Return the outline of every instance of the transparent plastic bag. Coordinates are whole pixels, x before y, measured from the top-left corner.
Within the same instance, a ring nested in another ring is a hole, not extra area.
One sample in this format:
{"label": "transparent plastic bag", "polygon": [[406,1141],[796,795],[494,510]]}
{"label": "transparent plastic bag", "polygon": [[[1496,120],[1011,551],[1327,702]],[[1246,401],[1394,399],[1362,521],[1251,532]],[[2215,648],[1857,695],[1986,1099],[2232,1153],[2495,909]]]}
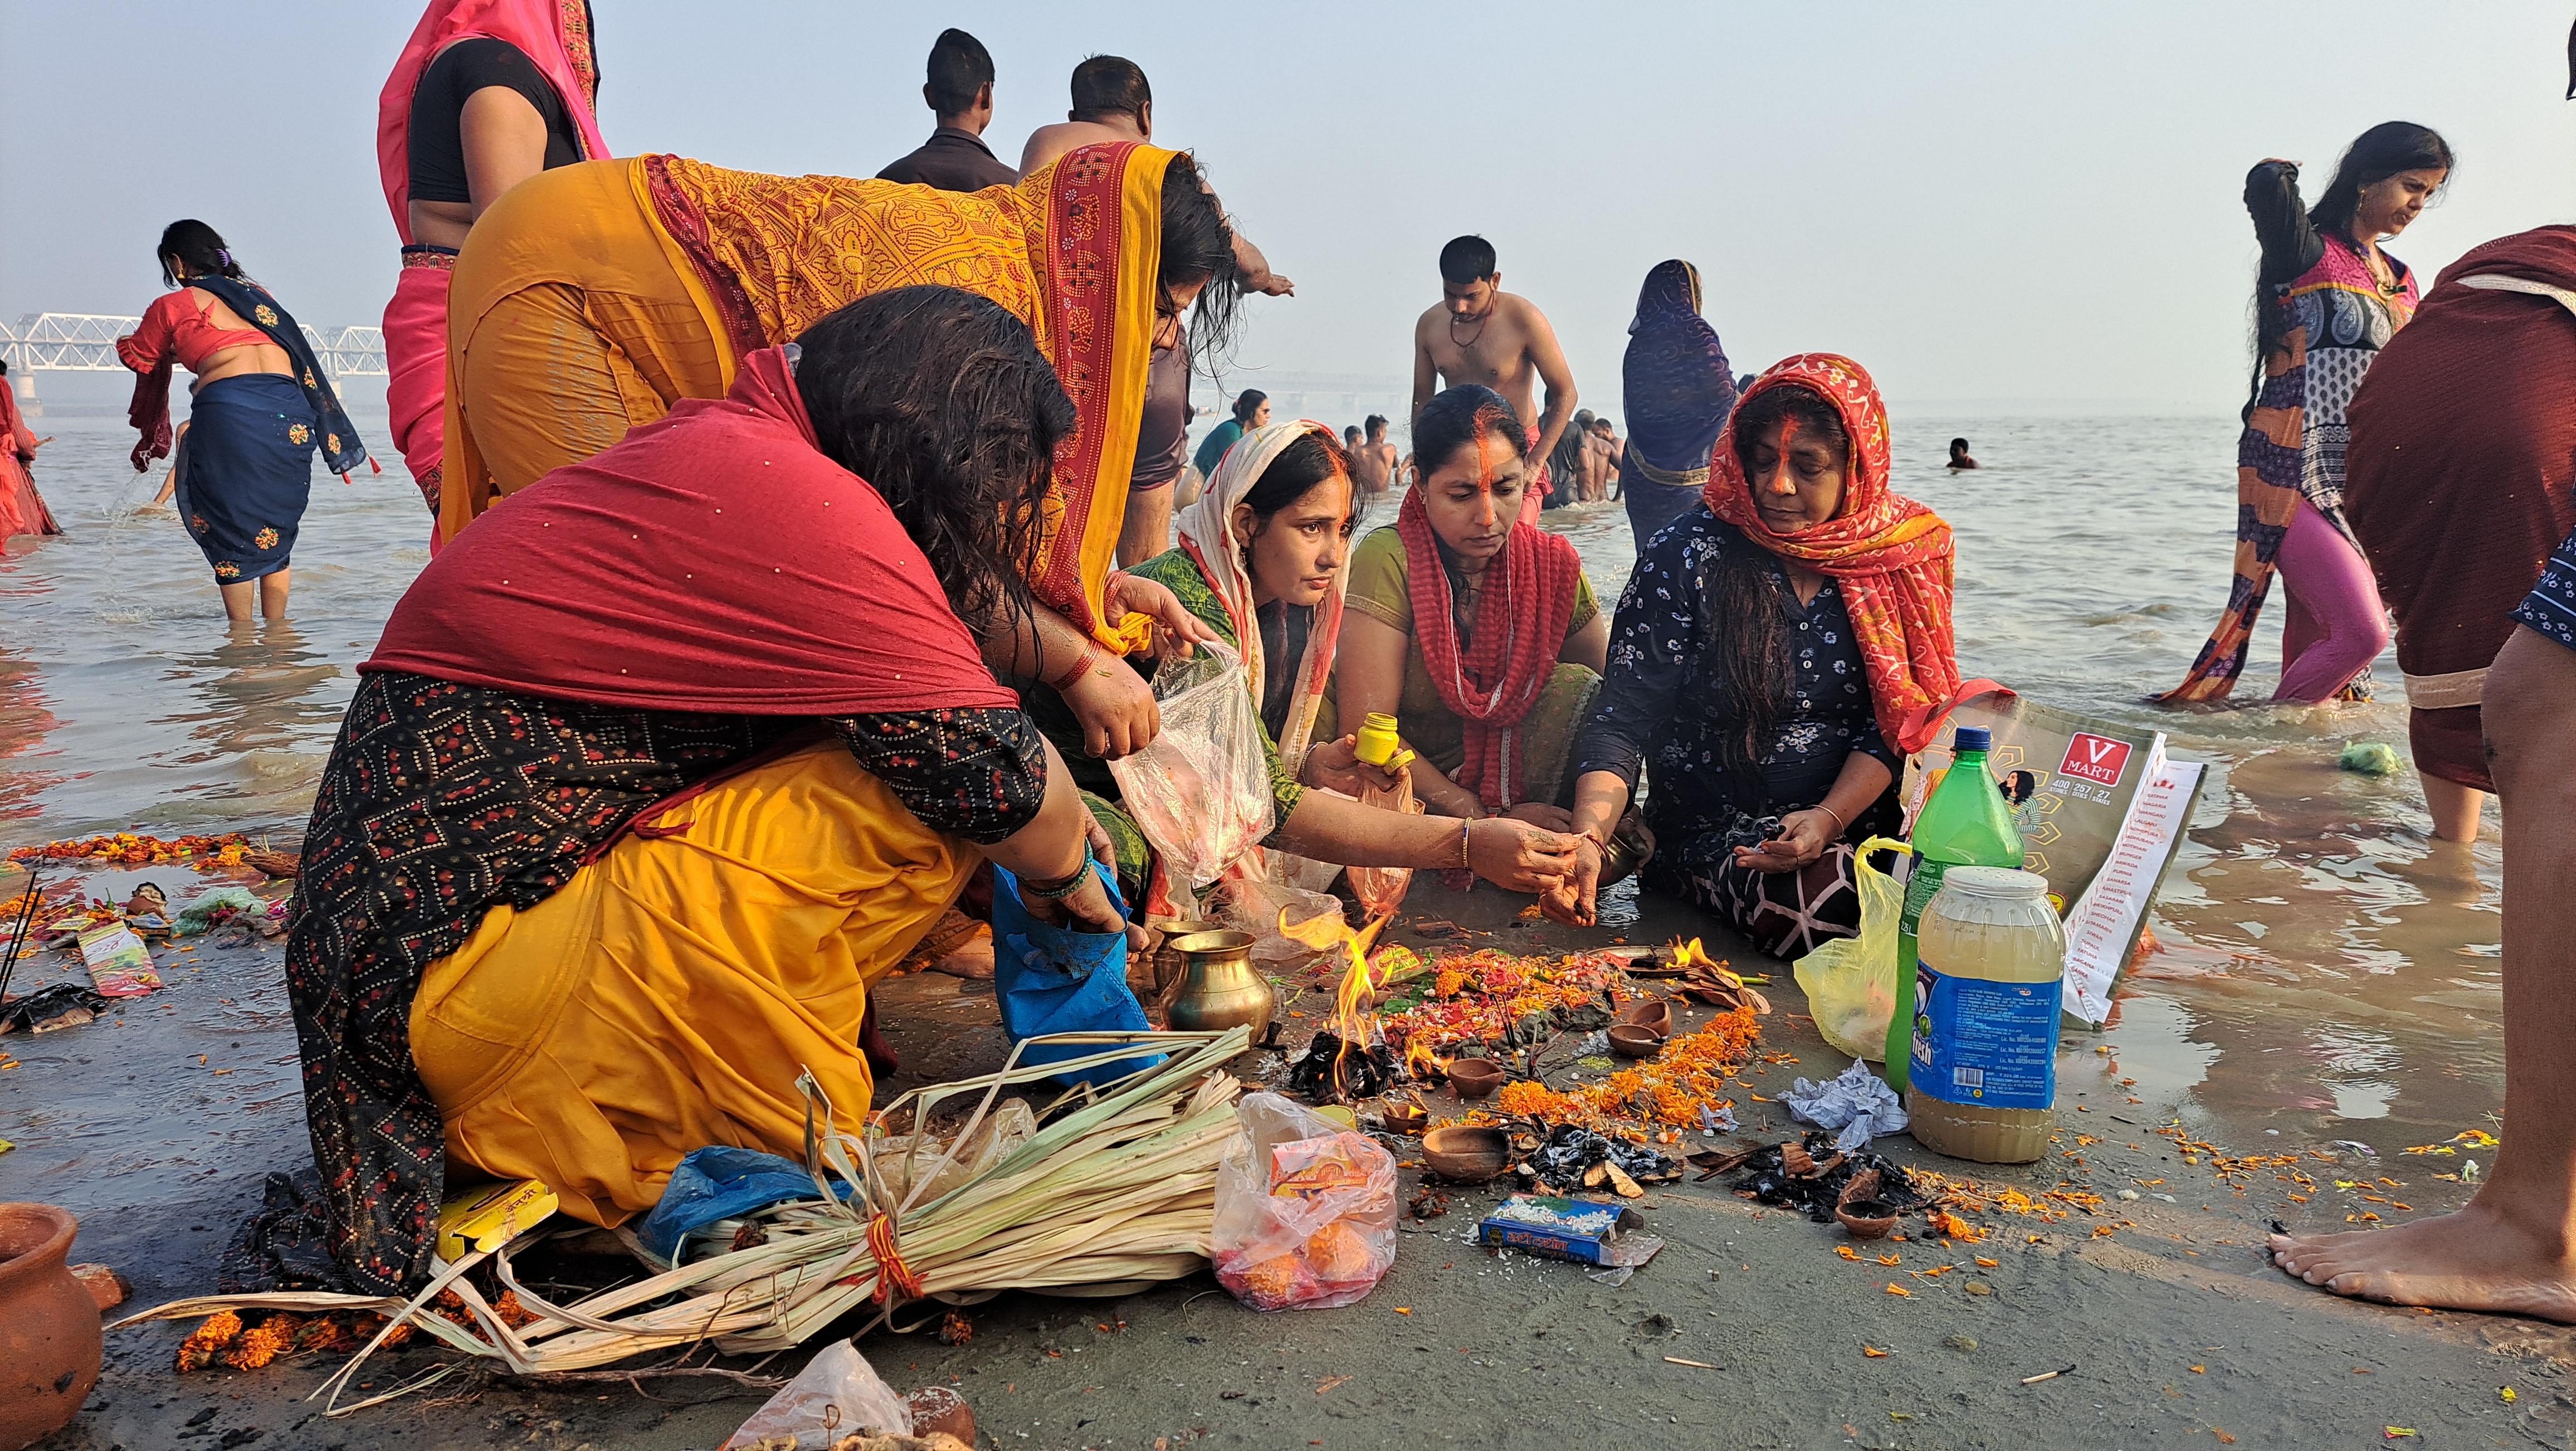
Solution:
{"label": "transparent plastic bag", "polygon": [[725,1442],[721,1451],[820,1451],[863,1428],[882,1434],[910,1435],[913,1427],[910,1405],[878,1376],[861,1352],[848,1340],[839,1340],[826,1347],[793,1379],[758,1410]]}
{"label": "transparent plastic bag", "polygon": [[1862,906],[1859,935],[1830,941],[1796,962],[1794,971],[1818,1030],[1830,1045],[1856,1058],[1883,1063],[1896,997],[1898,923],[1903,903],[1903,887],[1891,877],[1871,865],[1871,855],[1883,850],[1911,853],[1905,842],[1874,836],[1863,843],[1853,858],[1855,884]]}
{"label": "transparent plastic bag", "polygon": [[1202,644],[1190,659],[1163,664],[1154,678],[1162,728],[1154,741],[1143,749],[1109,764],[1123,803],[1159,856],[1174,882],[1196,890],[1217,881],[1229,863],[1268,836],[1273,827],[1274,805],[1259,721],[1238,653],[1222,645]]}
{"label": "transparent plastic bag", "polygon": [[[1389,916],[1401,906],[1409,890],[1414,869],[1402,867],[1354,868],[1347,872],[1352,891],[1367,917]],[[1395,790],[1366,786],[1359,799],[1363,805],[1405,814],[1422,815],[1427,808],[1416,797],[1410,775],[1400,772]]]}
{"label": "transparent plastic bag", "polygon": [[1252,1093],[1237,1108],[1247,1136],[1220,1164],[1211,1252],[1219,1282],[1241,1302],[1257,1310],[1333,1308],[1357,1302],[1369,1292],[1392,1264],[1396,1243],[1397,1181],[1393,1157],[1375,1142],[1275,1093]]}
{"label": "transparent plastic bag", "polygon": [[1249,933],[1256,939],[1249,952],[1258,961],[1282,961],[1312,957],[1315,950],[1284,935],[1279,928],[1283,911],[1290,922],[1304,922],[1326,913],[1341,915],[1341,902],[1324,891],[1304,885],[1318,874],[1310,868],[1324,867],[1331,874],[1340,870],[1285,853],[1256,849],[1262,859],[1261,875],[1232,877],[1221,883],[1216,895],[1220,919],[1226,926]]}

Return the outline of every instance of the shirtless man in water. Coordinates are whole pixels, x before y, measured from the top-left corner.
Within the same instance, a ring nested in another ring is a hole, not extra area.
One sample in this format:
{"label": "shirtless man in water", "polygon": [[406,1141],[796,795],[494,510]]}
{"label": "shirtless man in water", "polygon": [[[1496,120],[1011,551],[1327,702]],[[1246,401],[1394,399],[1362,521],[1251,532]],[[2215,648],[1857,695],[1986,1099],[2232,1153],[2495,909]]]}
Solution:
{"label": "shirtless man in water", "polygon": [[[1072,74],[1069,120],[1039,127],[1026,141],[1018,170],[1022,178],[1079,146],[1120,142],[1150,143],[1154,126],[1150,85],[1140,66],[1119,56],[1093,56],[1080,63]],[[1235,234],[1235,251],[1244,290],[1272,296],[1293,296],[1293,282],[1271,271],[1263,254],[1238,229]]]}
{"label": "shirtless man in water", "polygon": [[1372,497],[1385,494],[1393,484],[1398,462],[1398,450],[1384,438],[1389,421],[1384,415],[1371,415],[1365,421],[1365,441],[1351,451],[1354,482],[1362,494]]}
{"label": "shirtless man in water", "polygon": [[[1416,421],[1438,391],[1466,384],[1482,384],[1501,394],[1525,425],[1535,417],[1537,437],[1529,458],[1549,458],[1577,403],[1577,391],[1564,355],[1545,316],[1527,299],[1500,291],[1495,250],[1484,238],[1470,235],[1453,239],[1439,254],[1444,300],[1416,321],[1411,415]],[[1539,386],[1544,385],[1544,414],[1536,406]]]}

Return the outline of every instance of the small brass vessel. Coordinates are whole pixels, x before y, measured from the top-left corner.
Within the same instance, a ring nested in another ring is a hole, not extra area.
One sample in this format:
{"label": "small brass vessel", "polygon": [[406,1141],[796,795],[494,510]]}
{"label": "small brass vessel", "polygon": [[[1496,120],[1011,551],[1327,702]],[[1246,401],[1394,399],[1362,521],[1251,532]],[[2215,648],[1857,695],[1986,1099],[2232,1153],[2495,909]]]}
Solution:
{"label": "small brass vessel", "polygon": [[1265,1037],[1276,1008],[1276,990],[1252,964],[1253,935],[1237,930],[1214,930],[1171,938],[1164,946],[1183,960],[1185,976],[1167,1009],[1169,1027],[1176,1031],[1217,1031],[1241,1025],[1250,1027],[1256,1044]]}

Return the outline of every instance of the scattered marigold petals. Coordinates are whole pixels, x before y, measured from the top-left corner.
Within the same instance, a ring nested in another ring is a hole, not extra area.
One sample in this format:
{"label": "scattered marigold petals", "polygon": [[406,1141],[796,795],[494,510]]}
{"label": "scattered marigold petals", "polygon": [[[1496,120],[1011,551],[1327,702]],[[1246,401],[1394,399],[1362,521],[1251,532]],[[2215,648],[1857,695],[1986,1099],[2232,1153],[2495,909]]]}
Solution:
{"label": "scattered marigold petals", "polygon": [[1852,1262],[1858,1262],[1861,1258],[1855,1250],[1848,1245],[1837,1246],[1835,1253],[1842,1259]]}
{"label": "scattered marigold petals", "polygon": [[1981,1257],[1975,1257],[1974,1262],[1977,1266],[1990,1268],[1999,1266],[1999,1261],[1993,1258]]}
{"label": "scattered marigold petals", "polygon": [[1884,1358],[1888,1356],[1890,1351],[1866,1345],[1862,1348],[1864,1356],[1868,1358]]}
{"label": "scattered marigold petals", "polygon": [[1876,1263],[1883,1266],[1895,1266],[1901,1263],[1901,1255],[1891,1253],[1876,1257]]}
{"label": "scattered marigold petals", "polygon": [[2190,1373],[2199,1374],[2206,1374],[2206,1369],[2204,1365],[2195,1364],[2189,1367]]}
{"label": "scattered marigold petals", "polygon": [[1885,1293],[1901,1297],[1910,1297],[1910,1290],[1891,1282],[1885,1286]]}

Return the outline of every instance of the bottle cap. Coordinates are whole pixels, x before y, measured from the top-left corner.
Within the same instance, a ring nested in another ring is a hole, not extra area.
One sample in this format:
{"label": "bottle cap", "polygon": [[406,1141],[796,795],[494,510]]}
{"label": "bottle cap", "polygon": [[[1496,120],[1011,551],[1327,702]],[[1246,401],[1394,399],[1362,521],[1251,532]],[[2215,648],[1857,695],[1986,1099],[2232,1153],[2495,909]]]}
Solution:
{"label": "bottle cap", "polygon": [[1954,754],[1969,751],[1985,751],[1990,748],[1991,731],[1987,728],[1961,726],[1956,729],[1953,748]]}

